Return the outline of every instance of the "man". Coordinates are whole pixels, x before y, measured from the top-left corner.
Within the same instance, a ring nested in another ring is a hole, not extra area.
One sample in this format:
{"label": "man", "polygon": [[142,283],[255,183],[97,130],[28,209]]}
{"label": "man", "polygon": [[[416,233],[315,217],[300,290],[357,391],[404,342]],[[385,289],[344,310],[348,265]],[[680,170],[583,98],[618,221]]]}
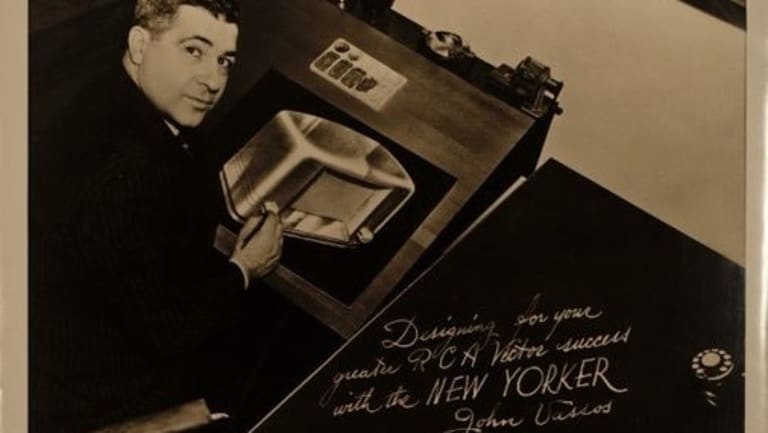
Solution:
{"label": "man", "polygon": [[184,138],[220,100],[235,61],[239,14],[232,0],[138,0],[122,62],[91,84],[52,122],[43,139],[30,150],[30,420],[31,432],[77,432],[162,409],[170,405],[222,392],[217,374],[248,362],[225,351],[240,343],[225,344],[242,324],[245,291],[270,292],[253,286],[276,265],[280,255],[282,236],[278,217],[272,212],[245,224],[232,257],[223,257],[211,247],[223,199],[215,176],[200,159],[198,149]]}

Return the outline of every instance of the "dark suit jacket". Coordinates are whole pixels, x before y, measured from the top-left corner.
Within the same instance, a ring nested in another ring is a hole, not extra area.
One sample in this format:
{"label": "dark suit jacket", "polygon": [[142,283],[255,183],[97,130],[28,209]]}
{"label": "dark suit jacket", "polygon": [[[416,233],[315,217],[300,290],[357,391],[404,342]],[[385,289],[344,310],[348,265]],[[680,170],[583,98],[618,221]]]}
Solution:
{"label": "dark suit jacket", "polygon": [[227,366],[213,361],[212,348],[236,328],[243,313],[243,280],[239,270],[211,247],[215,225],[222,201],[215,172],[199,162],[194,150],[184,150],[181,139],[173,135],[156,110],[128,77],[120,64],[86,88],[30,148],[30,419],[33,432],[81,430],[205,395],[211,374]]}

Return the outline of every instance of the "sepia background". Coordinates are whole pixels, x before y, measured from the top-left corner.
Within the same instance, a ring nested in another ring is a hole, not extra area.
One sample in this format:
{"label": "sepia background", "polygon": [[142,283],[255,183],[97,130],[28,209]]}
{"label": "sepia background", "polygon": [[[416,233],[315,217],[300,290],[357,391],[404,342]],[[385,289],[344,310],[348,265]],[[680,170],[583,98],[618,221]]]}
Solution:
{"label": "sepia background", "polygon": [[565,114],[555,119],[540,161],[553,157],[737,263],[744,265],[745,201],[745,31],[679,1],[660,0],[620,1],[585,0],[577,2],[546,0],[485,0],[468,6],[463,0],[441,0],[438,8],[430,1],[395,1],[395,9],[428,28],[457,31],[470,44],[474,51],[491,64],[507,63],[514,66],[528,54],[550,66],[555,77],[566,82],[560,100]]}

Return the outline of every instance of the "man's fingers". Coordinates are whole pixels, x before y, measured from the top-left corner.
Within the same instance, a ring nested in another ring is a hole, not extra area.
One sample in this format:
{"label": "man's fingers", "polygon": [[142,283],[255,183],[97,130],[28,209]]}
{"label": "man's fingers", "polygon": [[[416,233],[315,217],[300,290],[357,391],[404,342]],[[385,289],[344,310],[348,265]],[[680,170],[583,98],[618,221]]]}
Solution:
{"label": "man's fingers", "polygon": [[279,256],[275,257],[271,257],[265,261],[265,262],[261,267],[258,273],[258,277],[260,278],[270,273],[278,266],[279,262]]}
{"label": "man's fingers", "polygon": [[248,219],[241,229],[238,235],[237,246],[242,247],[248,240],[265,217],[261,216],[256,216]]}
{"label": "man's fingers", "polygon": [[260,231],[271,234],[275,234],[279,233],[282,229],[279,216],[275,213],[267,212],[264,217],[264,223],[261,228]]}
{"label": "man's fingers", "polygon": [[259,216],[255,216],[248,219],[244,225],[240,232],[241,237],[247,237],[252,234],[258,225],[263,221],[264,217],[260,215]]}
{"label": "man's fingers", "polygon": [[262,212],[265,213],[271,213],[275,214],[279,213],[280,209],[276,202],[272,200],[271,200],[264,202],[262,206]]}
{"label": "man's fingers", "polygon": [[273,203],[265,203],[261,216],[249,219],[243,227],[238,238],[238,251],[250,273],[259,278],[269,273],[277,267],[282,253],[282,226],[279,215],[279,208]]}
{"label": "man's fingers", "polygon": [[282,254],[282,237],[280,237],[276,243],[275,243],[271,252],[271,258],[272,256],[275,260],[279,260],[279,259]]}
{"label": "man's fingers", "polygon": [[251,240],[267,247],[271,250],[279,243],[282,237],[282,226],[277,215],[271,214],[267,214],[263,223]]}

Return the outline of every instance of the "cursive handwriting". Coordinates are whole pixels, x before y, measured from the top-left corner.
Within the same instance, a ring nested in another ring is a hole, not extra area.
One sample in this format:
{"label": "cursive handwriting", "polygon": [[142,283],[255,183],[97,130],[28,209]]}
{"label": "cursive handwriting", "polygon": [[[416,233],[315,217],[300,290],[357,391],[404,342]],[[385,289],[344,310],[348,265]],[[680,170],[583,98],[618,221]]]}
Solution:
{"label": "cursive handwriting", "polygon": [[627,343],[629,338],[632,327],[628,326],[625,330],[618,330],[613,333],[609,333],[576,338],[571,337],[564,341],[555,345],[556,349],[562,352],[569,352],[577,350],[584,350],[604,347],[612,344]]}
{"label": "cursive handwriting", "polygon": [[[431,323],[418,316],[394,318],[380,327],[379,352],[357,368],[336,371],[318,404],[331,411],[334,418],[353,414],[380,414],[391,411],[425,411],[450,407],[447,433],[478,433],[525,428],[555,427],[560,423],[587,417],[611,415],[616,394],[628,393],[629,389],[614,364],[612,346],[628,344],[632,330],[631,324],[600,326],[604,312],[598,305],[562,303],[554,308],[537,292],[523,310],[510,311],[502,322],[480,319],[478,313],[472,316],[444,315]],[[507,409],[501,404],[515,404]],[[494,408],[485,405],[495,401]]]}
{"label": "cursive handwriting", "polygon": [[[446,344],[456,337],[467,335],[481,335],[486,342],[496,335],[494,321],[481,322],[477,322],[478,314],[474,315],[472,323],[454,325],[450,324],[435,326],[425,330],[419,328],[415,321],[415,317],[407,319],[402,318],[393,320],[385,324],[383,328],[387,332],[395,335],[395,338],[387,338],[382,340],[381,344],[385,349],[402,348],[410,348],[419,343],[436,341],[437,340]],[[452,316],[447,316],[446,322],[452,322]]]}
{"label": "cursive handwriting", "polygon": [[577,403],[571,400],[558,399],[556,400],[539,404],[534,421],[536,425],[541,426],[548,424],[550,422],[560,422],[570,420],[581,417],[595,415],[606,415],[611,413],[613,400],[603,403],[598,404],[592,403]]}
{"label": "cursive handwriting", "polygon": [[375,414],[382,410],[391,410],[395,409],[410,410],[420,405],[420,401],[412,396],[407,388],[402,385],[398,385],[397,389],[382,396],[375,393],[375,387],[370,387],[364,391],[358,393],[350,392],[349,395],[352,399],[352,401],[336,405],[333,409],[333,416],[337,417],[351,413],[362,412],[370,414]]}
{"label": "cursive handwriting", "polygon": [[560,324],[562,322],[566,320],[582,319],[593,320],[601,316],[603,311],[599,310],[595,312],[591,306],[586,306],[582,307],[574,307],[561,309],[554,314],[554,321],[550,330],[545,339],[548,340],[553,334]]}
{"label": "cursive handwriting", "polygon": [[541,313],[537,313],[536,309],[541,298],[541,294],[537,293],[532,299],[529,305],[524,313],[517,316],[515,322],[516,329],[515,336],[516,337],[519,330],[522,325],[527,325],[531,327],[548,322],[550,318],[548,315]]}
{"label": "cursive handwriting", "polygon": [[360,412],[365,412],[371,414],[377,413],[383,407],[380,405],[376,405],[371,402],[375,388],[370,386],[366,391],[358,393],[350,393],[350,395],[353,399],[353,401],[337,405],[333,409],[333,416],[339,416],[351,413]]}
{"label": "cursive handwriting", "polygon": [[366,379],[371,379],[379,376],[394,375],[400,370],[400,365],[390,365],[381,357],[376,359],[374,366],[368,369],[358,369],[343,371],[335,374],[331,385],[322,396],[319,403],[321,407],[325,407],[330,401],[342,382],[346,381]]}
{"label": "cursive handwriting", "polygon": [[549,351],[542,344],[533,345],[529,345],[528,339],[514,338],[503,345],[499,340],[494,341],[494,353],[491,359],[490,365],[494,367],[497,363],[504,364],[511,363],[517,361],[543,357],[547,355]]}
{"label": "cursive handwriting", "polygon": [[490,414],[484,417],[476,418],[473,409],[466,407],[459,408],[454,413],[454,420],[463,424],[459,427],[446,430],[443,433],[480,433],[487,429],[494,429],[503,427],[512,428],[520,426],[524,421],[524,419],[513,416],[497,417],[497,405],[492,410]]}

